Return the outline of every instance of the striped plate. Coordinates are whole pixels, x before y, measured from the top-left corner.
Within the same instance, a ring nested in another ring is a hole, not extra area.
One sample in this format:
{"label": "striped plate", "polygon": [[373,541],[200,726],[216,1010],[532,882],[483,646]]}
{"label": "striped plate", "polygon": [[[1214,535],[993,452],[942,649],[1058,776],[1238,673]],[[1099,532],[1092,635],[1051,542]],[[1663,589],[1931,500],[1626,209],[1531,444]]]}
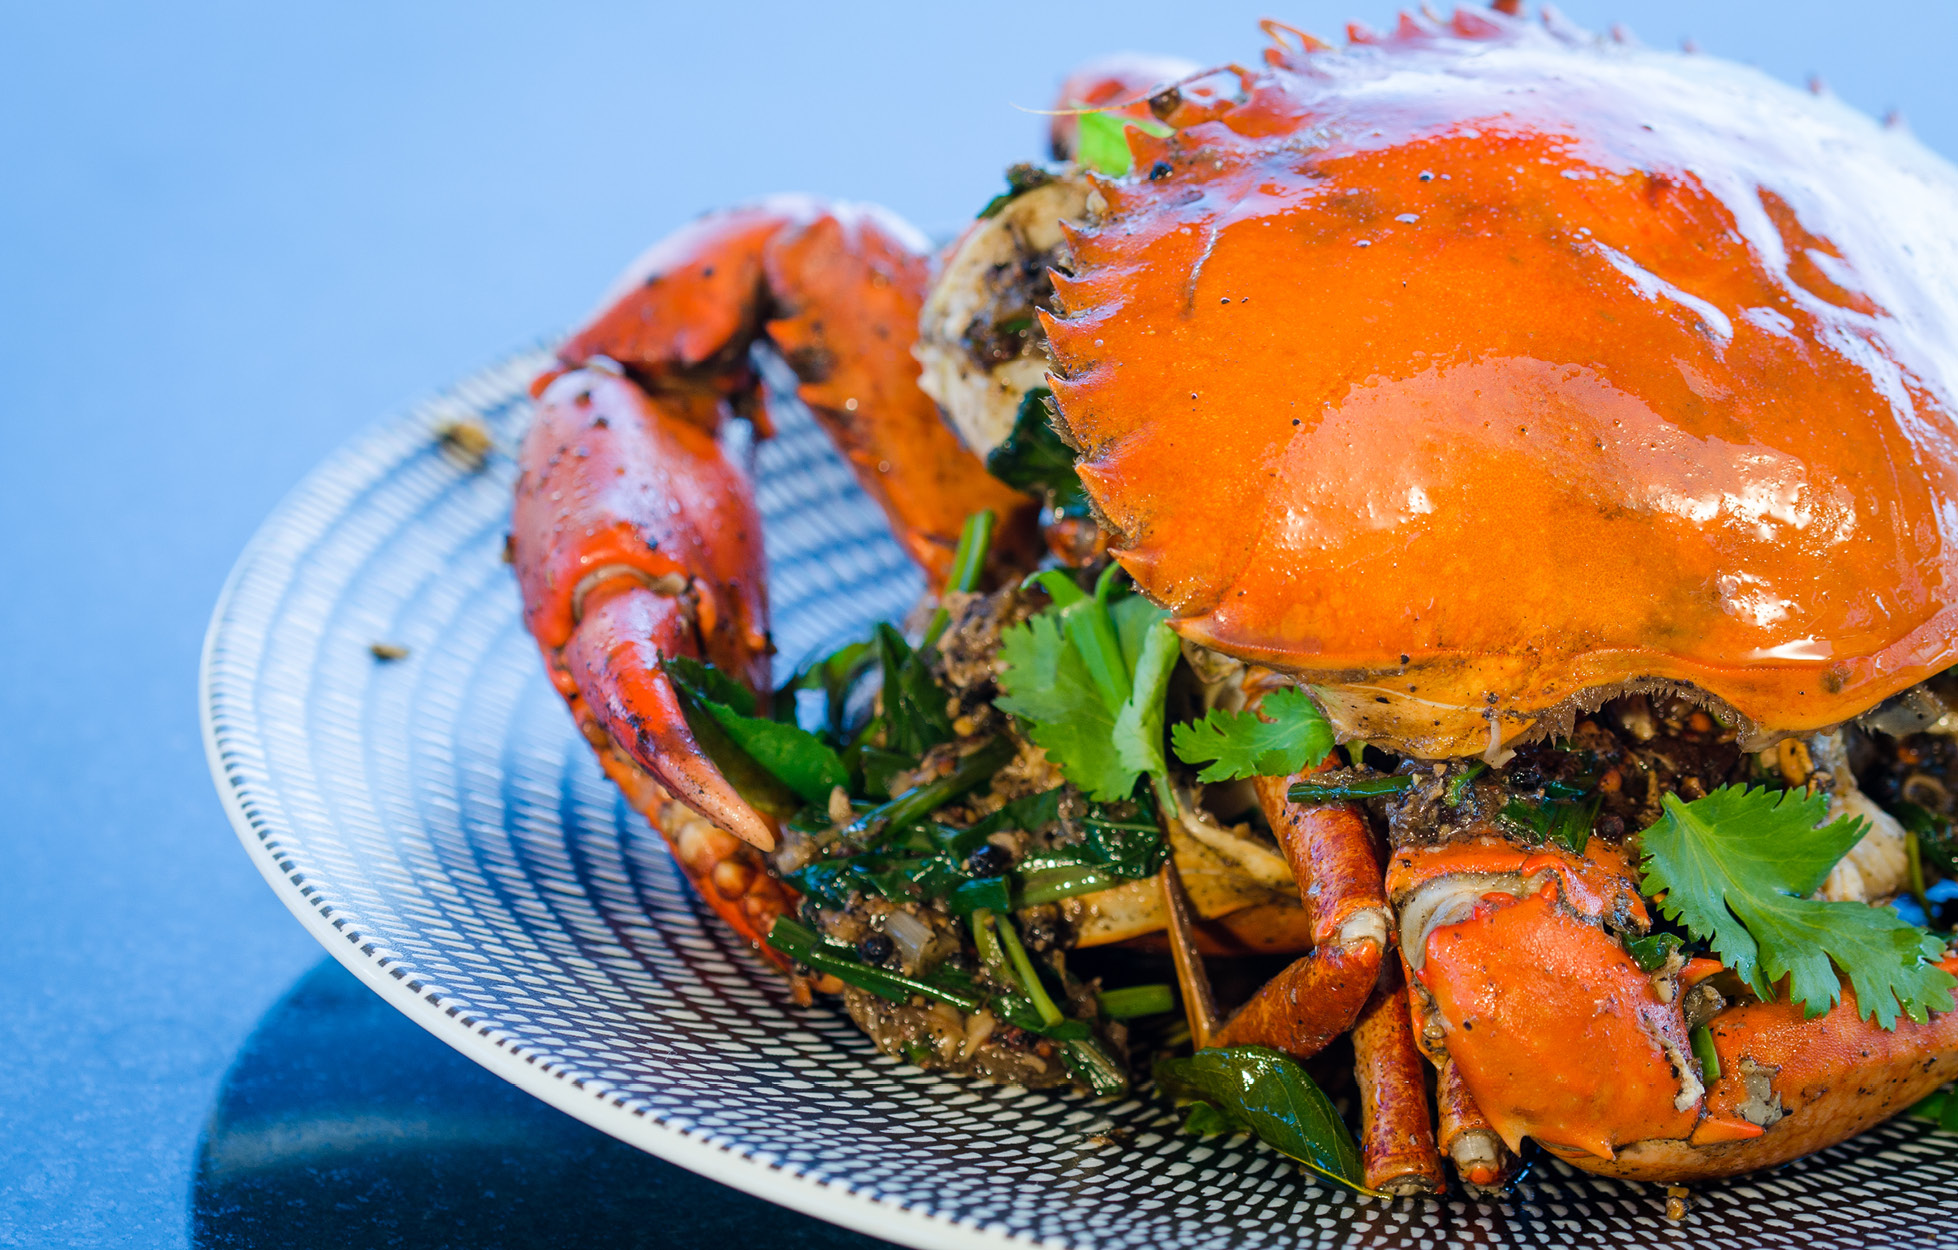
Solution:
{"label": "striped plate", "polygon": [[[877,1054],[834,1006],[794,1007],[781,982],[698,905],[655,837],[603,779],[543,674],[502,555],[517,443],[530,416],[524,385],[547,357],[541,349],[516,356],[351,442],[299,486],[251,542],[224,589],[206,639],[200,696],[210,767],[237,834],[273,889],[326,948],[391,1004],[468,1056],[552,1105],[629,1143],[746,1191],[865,1232],[916,1246],[1476,1245],[1958,1246],[1958,1141],[1904,1121],[1775,1172],[1700,1191],[1685,1225],[1667,1224],[1660,1190],[1588,1177],[1546,1161],[1505,1201],[1369,1201],[1321,1184],[1253,1140],[1182,1138],[1160,1105],[974,1084],[923,1072]],[[904,611],[920,589],[917,577],[807,415],[783,404],[780,434],[756,454],[779,641],[785,664]],[[481,421],[496,445],[475,467],[442,446],[440,430],[457,420]],[[407,651],[379,660],[375,643]]]}

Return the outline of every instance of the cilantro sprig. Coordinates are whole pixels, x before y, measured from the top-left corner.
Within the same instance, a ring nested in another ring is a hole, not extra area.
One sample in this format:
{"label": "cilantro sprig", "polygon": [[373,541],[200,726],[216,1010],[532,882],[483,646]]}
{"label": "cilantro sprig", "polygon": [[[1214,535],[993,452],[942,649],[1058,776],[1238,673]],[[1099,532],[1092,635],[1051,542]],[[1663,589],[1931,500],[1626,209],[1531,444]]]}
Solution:
{"label": "cilantro sprig", "polygon": [[1761,997],[1772,1000],[1777,982],[1787,978],[1789,998],[1817,1016],[1841,1000],[1840,972],[1855,990],[1859,1013],[1886,1029],[1894,1028],[1899,1012],[1921,1023],[1930,1011],[1952,1010],[1955,979],[1932,962],[1943,956],[1944,942],[1884,907],[1809,899],[1835,865],[1864,835],[1864,822],[1845,818],[1823,824],[1829,802],[1823,795],[1728,786],[1688,803],[1668,794],[1660,821],[1643,833],[1644,893],[1663,896],[1662,911],[1704,942]]}
{"label": "cilantro sprig", "polygon": [[1002,633],[999,707],[1021,719],[1031,740],[1043,749],[1069,781],[1101,803],[1130,798],[1140,777],[1150,774],[1159,790],[1158,799],[1173,809],[1173,796],[1167,794],[1163,697],[1180,648],[1164,612],[1139,595],[1112,598],[1118,566],[1111,564],[1101,577],[1092,596],[1085,593],[1064,573],[1050,570],[1033,576],[1054,601],[1048,608]]}
{"label": "cilantro sprig", "polygon": [[1256,710],[1248,709],[1234,713],[1213,707],[1202,719],[1178,724],[1172,730],[1172,743],[1177,757],[1189,764],[1205,764],[1197,780],[1207,783],[1261,776],[1287,776],[1320,763],[1333,748],[1333,733],[1329,723],[1307,695],[1297,688],[1285,688],[1266,695]]}

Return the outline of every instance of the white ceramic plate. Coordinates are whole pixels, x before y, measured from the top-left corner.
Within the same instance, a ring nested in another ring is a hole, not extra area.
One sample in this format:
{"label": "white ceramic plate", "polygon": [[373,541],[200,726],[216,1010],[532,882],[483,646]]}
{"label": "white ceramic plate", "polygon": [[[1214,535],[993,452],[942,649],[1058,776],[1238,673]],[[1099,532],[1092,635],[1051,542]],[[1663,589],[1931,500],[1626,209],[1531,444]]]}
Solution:
{"label": "white ceramic plate", "polygon": [[[271,886],[322,944],[386,1000],[461,1052],[554,1106],[636,1146],[730,1185],[852,1228],[916,1246],[1537,1245],[1841,1246],[1958,1244],[1958,1141],[1905,1121],[1773,1173],[1701,1191],[1686,1225],[1668,1225],[1657,1189],[1590,1178],[1546,1161],[1505,1201],[1368,1201],[1318,1182],[1255,1141],[1180,1137],[1167,1110],[1143,1098],[1100,1100],[944,1079],[879,1056],[833,1005],[794,1008],[781,981],[695,901],[661,845],[599,774],[521,628],[514,580],[501,560],[517,442],[530,415],[524,387],[547,357],[535,350],[509,359],[414,412],[371,429],[318,468],[269,519],[239,561],[217,606],[205,646],[200,697],[209,761],[234,828]],[[780,435],[759,450],[758,475],[783,665],[903,612],[919,581],[813,423],[787,405]],[[458,418],[483,421],[499,449],[475,472],[441,450],[436,431]],[[383,663],[369,651],[375,642],[407,647],[407,657]]]}

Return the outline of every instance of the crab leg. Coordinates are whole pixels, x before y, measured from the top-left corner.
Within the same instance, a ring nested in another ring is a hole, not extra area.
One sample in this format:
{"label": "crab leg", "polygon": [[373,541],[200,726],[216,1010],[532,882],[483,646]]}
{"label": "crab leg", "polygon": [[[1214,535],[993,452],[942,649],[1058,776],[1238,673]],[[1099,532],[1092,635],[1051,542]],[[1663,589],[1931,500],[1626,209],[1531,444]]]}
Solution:
{"label": "crab leg", "polygon": [[1365,1182],[1368,1187],[1397,1196],[1440,1192],[1445,1186],[1426,1096],[1422,1059],[1414,1041],[1398,967],[1390,961],[1383,970],[1382,980],[1352,1029],[1356,1080],[1360,1094]]}
{"label": "crab leg", "polygon": [[1470,1184],[1485,1188],[1500,1184],[1507,1169],[1508,1154],[1500,1138],[1476,1104],[1454,1063],[1444,1054],[1437,1065],[1436,1098],[1438,1109],[1438,1138],[1441,1148],[1453,1162],[1460,1176]]}
{"label": "crab leg", "polygon": [[608,306],[560,349],[560,357],[569,367],[608,357],[652,393],[679,391],[733,397],[746,412],[757,412],[758,389],[749,349],[764,341],[780,353],[801,380],[797,394],[842,451],[861,485],[886,514],[898,539],[937,587],[948,573],[961,528],[972,513],[991,508],[1001,519],[994,554],[1029,563],[1036,548],[1036,502],[992,479],[941,418],[935,403],[917,387],[920,368],[911,353],[931,269],[926,241],[906,224],[876,207],[827,203],[810,196],[784,196],[702,218],[648,251],[623,275]]}
{"label": "crab leg", "polygon": [[1275,976],[1217,1032],[1218,1045],[1262,1044],[1305,1059],[1353,1025],[1375,987],[1392,921],[1384,896],[1382,864],[1363,810],[1344,803],[1307,805],[1290,802],[1286,792],[1304,773],[1289,778],[1261,777],[1255,783],[1260,803],[1292,868],[1312,924],[1314,950]]}

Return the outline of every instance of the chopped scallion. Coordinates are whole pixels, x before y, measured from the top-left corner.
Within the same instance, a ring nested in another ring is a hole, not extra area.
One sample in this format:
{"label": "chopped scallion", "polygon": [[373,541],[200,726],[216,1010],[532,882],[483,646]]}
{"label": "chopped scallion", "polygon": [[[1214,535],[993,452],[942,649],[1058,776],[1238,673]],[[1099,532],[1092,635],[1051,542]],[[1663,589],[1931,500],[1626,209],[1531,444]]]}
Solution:
{"label": "chopped scallion", "polygon": [[1066,1018],[1047,992],[1010,918],[1002,915],[992,918],[996,924],[999,942],[1024,992],[1046,1026],[1059,1025]]}
{"label": "chopped scallion", "polygon": [[1129,986],[1105,991],[1097,997],[1103,1014],[1113,1019],[1127,1019],[1170,1012],[1175,1006],[1174,992],[1169,985],[1160,983]]}
{"label": "chopped scallion", "polygon": [[766,938],[767,945],[813,970],[832,974],[845,983],[897,1003],[907,1002],[915,994],[945,1002],[967,1013],[981,1008],[985,998],[970,989],[939,984],[862,963],[851,948],[828,941],[794,919],[778,916]]}
{"label": "chopped scallion", "polygon": [[1692,1049],[1701,1066],[1703,1082],[1710,1085],[1719,1079],[1722,1071],[1720,1062],[1710,1029],[1704,1024],[1693,1027],[1690,1036]]}
{"label": "chopped scallion", "polygon": [[845,829],[845,837],[859,841],[888,827],[918,821],[980,787],[1012,759],[1016,752],[1014,744],[1002,735],[961,760],[952,773],[932,782],[913,787],[860,817]]}
{"label": "chopped scallion", "polygon": [[1346,781],[1300,782],[1289,788],[1288,797],[1293,803],[1321,803],[1362,800],[1399,794],[1412,787],[1413,779],[1410,775],[1398,774],[1389,776],[1356,779]]}

